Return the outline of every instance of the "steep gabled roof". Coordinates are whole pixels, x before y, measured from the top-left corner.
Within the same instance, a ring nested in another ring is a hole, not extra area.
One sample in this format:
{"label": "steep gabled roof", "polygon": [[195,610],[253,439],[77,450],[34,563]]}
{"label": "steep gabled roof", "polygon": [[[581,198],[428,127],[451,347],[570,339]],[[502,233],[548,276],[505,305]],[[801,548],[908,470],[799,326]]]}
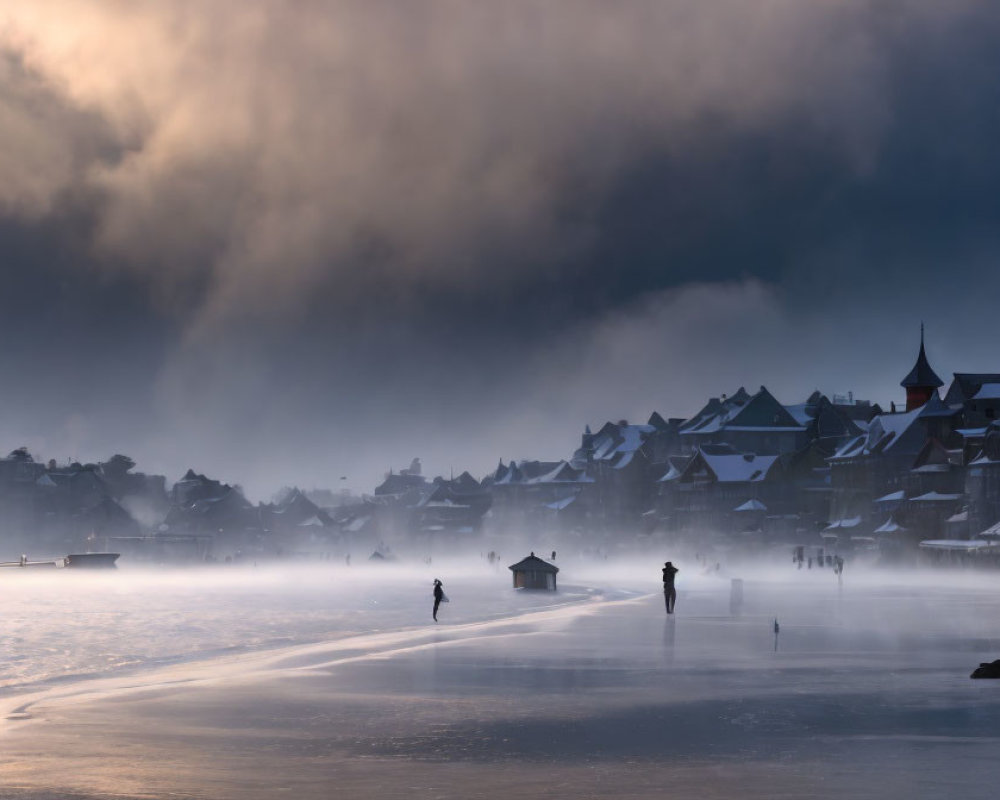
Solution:
{"label": "steep gabled roof", "polygon": [[[850,440],[841,447],[829,460],[847,459],[865,455],[886,453],[893,449],[903,438],[920,417],[922,407],[903,413],[879,415],[873,419],[866,433]],[[912,441],[912,437],[908,437],[907,441]]]}
{"label": "steep gabled roof", "polygon": [[927,402],[921,407],[919,416],[922,418],[937,417],[948,417],[953,416],[960,411],[960,407],[951,408],[942,401],[936,391],[934,391]]}
{"label": "steep gabled roof", "polygon": [[717,430],[722,423],[736,414],[750,399],[750,395],[746,391],[742,386],[731,397],[711,398],[705,406],[695,415],[680,427],[681,433],[702,433]]}
{"label": "steep gabled roof", "polygon": [[591,440],[593,449],[591,456],[595,461],[612,461],[618,458],[622,453],[633,453],[642,447],[646,441],[657,429],[650,424],[643,425],[617,424],[608,422]]}
{"label": "steep gabled roof", "polygon": [[809,425],[815,417],[816,405],[808,402],[783,407],[795,420],[798,425],[805,427]]}
{"label": "steep gabled roof", "polygon": [[668,430],[670,426],[658,412],[654,411],[651,415],[647,423],[650,426],[658,430]]}
{"label": "steep gabled roof", "polygon": [[924,387],[937,388],[943,385],[943,382],[931,368],[927,359],[924,346],[924,340],[923,325],[921,325],[921,341],[917,360],[913,368],[901,382],[900,385],[905,388],[914,387]]}
{"label": "steep gabled roof", "polygon": [[567,462],[563,461],[558,464],[554,469],[544,474],[531,479],[527,482],[532,483],[592,483],[594,479],[587,476],[585,470],[575,468]]}
{"label": "steep gabled roof", "polygon": [[973,398],[985,383],[1000,383],[1000,373],[953,373],[953,381],[946,394],[944,402],[950,405],[962,404]]}
{"label": "steep gabled roof", "polygon": [[699,472],[702,467],[706,468],[719,483],[757,482],[765,479],[779,457],[775,455],[767,456],[751,454],[711,454],[701,447],[683,471],[684,476],[693,475]]}
{"label": "steep gabled roof", "polygon": [[976,393],[971,399],[978,400],[993,400],[1000,399],[1000,383],[997,382],[983,383]]}
{"label": "steep gabled roof", "polygon": [[538,478],[554,470],[564,463],[563,461],[551,461],[523,460],[518,464],[518,469],[521,475],[521,479],[527,481]]}
{"label": "steep gabled roof", "polygon": [[[512,459],[508,467],[505,467],[503,472],[494,482],[495,485],[508,485],[522,482],[524,478],[523,472]],[[498,475],[500,471],[498,468]]]}
{"label": "steep gabled roof", "polygon": [[796,418],[777,401],[765,387],[761,386],[760,390],[734,415],[725,424],[726,429],[757,428],[789,428],[798,429],[802,427]]}
{"label": "steep gabled roof", "polygon": [[463,471],[458,477],[450,481],[451,487],[455,492],[460,493],[481,492],[482,488],[481,484],[467,471]]}

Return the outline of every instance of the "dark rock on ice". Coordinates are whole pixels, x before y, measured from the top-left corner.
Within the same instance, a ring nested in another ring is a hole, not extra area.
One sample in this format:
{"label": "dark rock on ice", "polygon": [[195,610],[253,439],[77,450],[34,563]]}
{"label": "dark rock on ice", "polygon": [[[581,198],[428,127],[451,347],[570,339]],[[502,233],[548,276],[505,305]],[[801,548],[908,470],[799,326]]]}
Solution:
{"label": "dark rock on ice", "polygon": [[969,677],[976,679],[988,678],[989,679],[1000,679],[1000,659],[990,662],[983,662]]}

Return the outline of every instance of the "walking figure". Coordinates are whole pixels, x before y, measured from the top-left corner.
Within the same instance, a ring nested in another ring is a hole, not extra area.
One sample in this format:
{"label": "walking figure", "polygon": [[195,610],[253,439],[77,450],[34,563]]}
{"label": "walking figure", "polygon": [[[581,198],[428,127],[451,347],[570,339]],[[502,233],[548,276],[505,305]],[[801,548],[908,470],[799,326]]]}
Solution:
{"label": "walking figure", "polygon": [[674,584],[674,577],[679,570],[668,561],[662,570],[663,587],[666,610],[667,614],[673,614],[676,600],[676,590]]}
{"label": "walking figure", "polygon": [[437,621],[437,615],[439,607],[445,596],[443,590],[442,583],[439,579],[435,579],[434,583],[433,594],[434,601],[432,614],[434,621]]}

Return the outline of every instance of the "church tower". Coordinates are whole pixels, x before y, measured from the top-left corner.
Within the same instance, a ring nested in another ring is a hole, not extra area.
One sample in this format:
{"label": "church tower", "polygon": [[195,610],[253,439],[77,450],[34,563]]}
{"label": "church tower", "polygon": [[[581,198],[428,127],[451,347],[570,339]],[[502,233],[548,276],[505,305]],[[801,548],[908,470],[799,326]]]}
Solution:
{"label": "church tower", "polygon": [[919,352],[916,363],[908,375],[902,380],[900,385],[906,389],[906,410],[909,411],[923,406],[930,398],[937,388],[943,385],[942,381],[929,365],[925,352],[924,343],[924,326],[921,322],[921,335]]}

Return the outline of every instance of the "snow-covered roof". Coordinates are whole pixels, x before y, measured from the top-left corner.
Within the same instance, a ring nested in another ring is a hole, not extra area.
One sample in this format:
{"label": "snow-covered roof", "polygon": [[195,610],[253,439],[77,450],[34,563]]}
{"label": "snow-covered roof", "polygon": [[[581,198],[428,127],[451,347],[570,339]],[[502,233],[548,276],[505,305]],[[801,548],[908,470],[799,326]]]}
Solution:
{"label": "snow-covered roof", "polygon": [[995,546],[995,544],[981,539],[973,540],[964,540],[940,539],[938,540],[925,540],[920,542],[919,547],[927,549],[946,550],[964,552],[974,551]]}
{"label": "snow-covered roof", "polygon": [[964,438],[976,438],[985,436],[988,429],[986,426],[981,428],[969,429],[956,429],[956,433],[957,433]]}
{"label": "snow-covered roof", "polygon": [[968,513],[967,509],[957,513],[948,518],[945,522],[952,523],[963,523],[968,521]]}
{"label": "snow-covered roof", "polygon": [[1000,383],[984,383],[977,393],[971,398],[974,400],[995,400],[1000,399]]}
{"label": "snow-covered roof", "polygon": [[630,464],[634,457],[635,453],[634,452],[627,452],[622,454],[620,459],[613,466],[614,469],[622,469],[626,467]]}
{"label": "snow-covered roof", "polygon": [[649,424],[615,424],[609,423],[594,437],[592,459],[599,461],[603,461],[615,458],[625,453],[633,453],[640,449],[648,436],[656,432],[656,427]]}
{"label": "snow-covered roof", "polygon": [[760,501],[753,498],[736,507],[732,510],[739,512],[754,511],[766,511],[767,507]]}
{"label": "snow-covered roof", "polygon": [[525,481],[528,483],[593,483],[594,479],[588,476],[584,469],[576,469],[566,461],[562,461],[553,469],[546,473]]}
{"label": "snow-covered roof", "polygon": [[900,526],[891,516],[886,522],[874,530],[874,533],[894,533],[894,532],[906,530],[903,526]]}
{"label": "snow-covered roof", "polygon": [[[921,409],[916,409],[902,414],[883,414],[875,418],[869,428],[869,445],[873,447],[878,445],[884,437],[895,434],[895,438],[886,445],[884,449],[888,450],[898,441],[900,437],[914,422],[919,416]],[[873,435],[877,437],[873,442]]]}
{"label": "snow-covered roof", "polygon": [[571,495],[571,496],[563,498],[554,502],[546,504],[547,508],[558,511],[566,508],[577,499],[577,495]]}
{"label": "snow-covered roof", "polygon": [[868,437],[867,433],[862,435],[855,437],[842,445],[834,454],[831,459],[844,459],[853,457],[861,454],[865,451],[865,447]]}
{"label": "snow-covered roof", "polygon": [[998,522],[987,528],[979,534],[979,538],[1000,538],[1000,520]]}
{"label": "snow-covered roof", "polygon": [[471,508],[471,506],[467,504],[456,503],[449,498],[445,498],[441,500],[428,500],[419,502],[417,507],[434,508]]}
{"label": "snow-covered roof", "polygon": [[922,409],[918,408],[905,413],[889,414],[883,414],[876,417],[871,421],[866,434],[854,438],[842,446],[831,458],[836,459],[849,458],[874,452],[885,452],[891,449],[899,442],[903,435],[918,418]]}
{"label": "snow-covered roof", "polygon": [[500,477],[495,480],[494,485],[507,485],[522,482],[524,477],[521,469],[512,461],[509,466],[504,468],[504,472]]}
{"label": "snow-covered roof", "polygon": [[931,502],[949,502],[958,500],[963,496],[960,494],[946,494],[932,491],[911,499],[914,501]]}
{"label": "snow-covered roof", "polygon": [[722,455],[713,455],[706,453],[703,448],[700,453],[706,464],[719,482],[756,482],[764,479],[771,468],[778,459],[776,455],[767,456],[750,454]]}
{"label": "snow-covered roof", "polygon": [[921,407],[919,416],[923,418],[930,417],[948,417],[953,416],[961,410],[961,406],[951,407],[945,404],[941,399],[937,392],[933,392],[927,402]]}
{"label": "snow-covered roof", "polygon": [[560,570],[554,565],[544,561],[531,553],[530,555],[514,565],[509,566],[509,570],[522,571],[536,571],[556,573]]}
{"label": "snow-covered roof", "polygon": [[838,519],[830,524],[824,529],[828,531],[838,529],[848,529],[856,527],[861,523],[861,517],[853,517],[849,518]]}
{"label": "snow-covered roof", "polygon": [[682,473],[671,462],[668,470],[657,482],[664,482],[677,479]]}
{"label": "snow-covered roof", "polygon": [[808,403],[799,403],[801,404],[789,405],[784,406],[785,410],[791,415],[800,426],[808,426],[814,417],[808,413],[810,408],[816,408]]}
{"label": "snow-covered roof", "polygon": [[905,496],[904,490],[899,490],[883,496],[873,501],[873,502],[877,503],[902,501]]}

